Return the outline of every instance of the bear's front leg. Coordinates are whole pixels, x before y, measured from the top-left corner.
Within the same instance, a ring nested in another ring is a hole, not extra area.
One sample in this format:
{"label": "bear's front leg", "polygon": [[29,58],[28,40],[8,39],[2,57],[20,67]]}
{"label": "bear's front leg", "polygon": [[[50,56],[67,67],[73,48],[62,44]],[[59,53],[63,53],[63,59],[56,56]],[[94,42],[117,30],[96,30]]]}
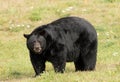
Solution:
{"label": "bear's front leg", "polygon": [[54,45],[52,51],[51,49],[51,53],[52,57],[51,55],[52,59],[51,57],[52,60],[51,61],[53,65],[55,72],[57,72],[64,73],[66,62],[66,53],[67,55],[66,51],[67,53],[66,47],[62,44],[57,43],[55,44]]}
{"label": "bear's front leg", "polygon": [[57,55],[52,56],[54,57],[52,61],[53,66],[56,73],[57,72],[64,73],[66,64],[66,53],[65,55],[64,51],[60,52],[55,54]]}
{"label": "bear's front leg", "polygon": [[[64,73],[65,69],[66,62],[64,60],[61,61],[61,60],[59,60],[59,59],[51,64],[53,64],[54,70],[55,70],[55,72],[60,72],[60,73]],[[58,60],[59,60],[59,61]]]}
{"label": "bear's front leg", "polygon": [[33,66],[34,70],[36,74],[35,73],[35,78],[38,74],[39,75],[45,71],[45,60],[34,54],[35,55],[30,55],[31,62]]}

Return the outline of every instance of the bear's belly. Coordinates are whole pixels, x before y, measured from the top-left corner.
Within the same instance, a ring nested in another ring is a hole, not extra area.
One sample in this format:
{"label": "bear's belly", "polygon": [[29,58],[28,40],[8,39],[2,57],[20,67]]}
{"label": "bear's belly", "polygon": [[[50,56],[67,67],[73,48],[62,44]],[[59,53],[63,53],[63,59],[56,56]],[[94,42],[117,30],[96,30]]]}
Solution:
{"label": "bear's belly", "polygon": [[75,61],[79,56],[79,54],[77,53],[71,53],[67,54],[67,56],[66,61],[69,62]]}

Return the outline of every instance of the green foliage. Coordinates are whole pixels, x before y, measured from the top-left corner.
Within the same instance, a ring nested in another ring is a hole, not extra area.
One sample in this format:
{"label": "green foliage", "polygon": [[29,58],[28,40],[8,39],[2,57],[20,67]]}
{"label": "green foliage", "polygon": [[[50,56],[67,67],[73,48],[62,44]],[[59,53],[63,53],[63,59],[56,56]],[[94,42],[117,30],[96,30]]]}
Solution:
{"label": "green foliage", "polygon": [[0,21],[0,25],[2,25],[6,23],[7,21],[8,23],[8,19],[5,17],[0,17],[1,18]]}
{"label": "green foliage", "polygon": [[12,26],[8,29],[12,32],[18,32],[24,29],[24,27],[22,26],[17,25],[19,26],[14,26],[13,28]]}
{"label": "green foliage", "polygon": [[27,24],[29,25],[23,24],[10,24],[9,29],[7,29],[11,32],[19,32],[26,29],[30,29],[31,27],[31,25]]}
{"label": "green foliage", "polygon": [[104,2],[108,2],[112,3],[118,1],[116,0],[103,0]]}
{"label": "green foliage", "polygon": [[70,12],[68,12],[64,10],[58,10],[54,13],[57,13],[55,14],[61,18],[62,17],[66,17],[71,15]]}
{"label": "green foliage", "polygon": [[30,14],[29,19],[32,21],[38,21],[42,19],[41,14],[42,14],[42,10],[38,8],[39,9],[32,10],[32,12]]}

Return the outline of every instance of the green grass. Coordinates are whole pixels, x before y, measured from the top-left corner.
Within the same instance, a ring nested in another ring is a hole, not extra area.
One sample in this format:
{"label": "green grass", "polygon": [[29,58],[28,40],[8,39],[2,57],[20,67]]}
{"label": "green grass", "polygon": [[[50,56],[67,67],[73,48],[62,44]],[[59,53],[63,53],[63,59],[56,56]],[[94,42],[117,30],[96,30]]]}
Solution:
{"label": "green grass", "polygon": [[[83,0],[79,1],[75,0],[35,0],[36,1],[30,0],[0,0],[0,81],[15,82],[68,82],[116,82],[120,82],[120,49],[119,51],[120,43],[120,17],[119,13],[120,5],[120,1],[118,0],[87,0],[87,3]],[[66,70],[64,74],[54,73],[53,67],[52,67],[51,63],[47,62],[46,65],[46,72],[42,74],[42,75],[35,78],[33,78],[34,74],[34,71],[31,64],[28,51],[26,47],[26,41],[24,37],[23,36],[24,33],[29,33],[36,27],[40,25],[46,24],[52,21],[65,16],[78,16],[86,19],[92,23],[95,27],[96,30],[98,34],[98,54],[97,61],[96,70],[91,72],[87,71],[88,72],[75,72],[74,64],[72,63],[67,63],[66,68]]]}

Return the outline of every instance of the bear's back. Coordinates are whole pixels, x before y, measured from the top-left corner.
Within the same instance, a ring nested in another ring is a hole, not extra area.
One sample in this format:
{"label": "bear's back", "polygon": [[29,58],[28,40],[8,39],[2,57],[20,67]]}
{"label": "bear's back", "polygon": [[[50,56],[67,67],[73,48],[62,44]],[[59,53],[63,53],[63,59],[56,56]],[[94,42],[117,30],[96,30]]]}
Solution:
{"label": "bear's back", "polygon": [[58,30],[58,31],[62,30],[69,31],[81,32],[82,31],[91,28],[89,29],[93,31],[94,30],[95,30],[91,24],[89,22],[82,18],[76,17],[63,17],[65,18],[61,18],[48,24],[44,25],[38,27],[34,30],[33,31],[31,34],[33,33],[37,33],[42,30],[46,28],[53,30]]}

